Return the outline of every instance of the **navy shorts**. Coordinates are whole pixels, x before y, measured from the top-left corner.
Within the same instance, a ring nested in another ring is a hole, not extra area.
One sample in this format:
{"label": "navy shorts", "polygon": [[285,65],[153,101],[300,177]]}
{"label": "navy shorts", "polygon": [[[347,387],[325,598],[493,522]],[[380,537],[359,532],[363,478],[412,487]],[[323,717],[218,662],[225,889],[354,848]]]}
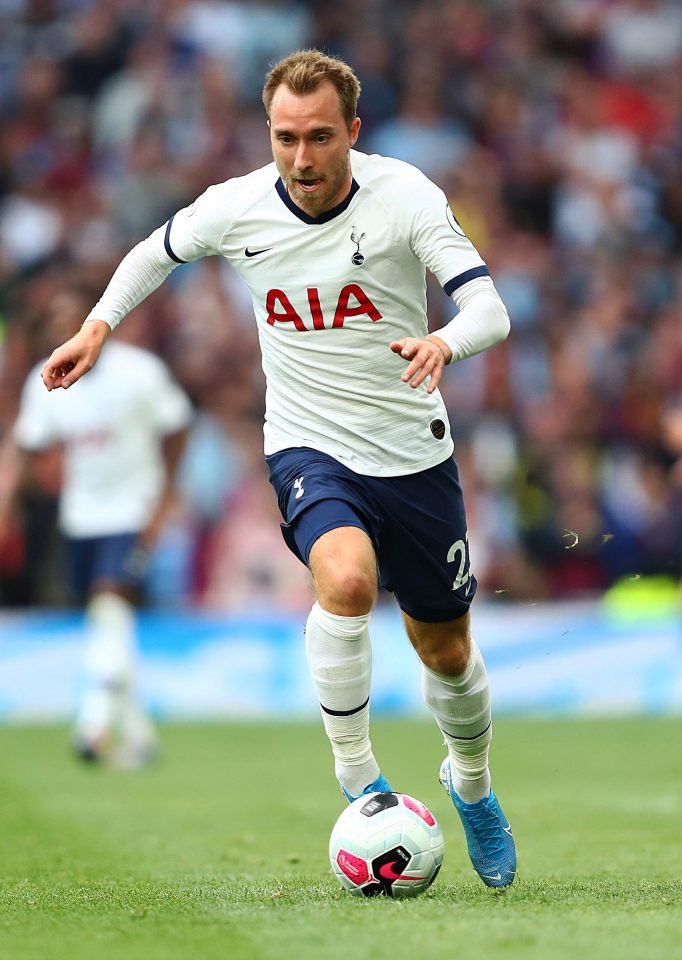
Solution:
{"label": "navy shorts", "polygon": [[118,585],[132,596],[140,591],[144,573],[142,552],[138,548],[138,533],[124,533],[97,537],[79,538],[67,538],[66,543],[70,572],[71,588],[76,600],[84,603],[93,588],[98,582],[106,581]]}
{"label": "navy shorts", "polygon": [[466,614],[476,591],[476,581],[470,570],[466,518],[457,465],[452,457],[430,469],[414,474],[396,477],[376,477],[357,474],[330,456],[308,448],[290,448],[267,457],[271,482],[277,494],[279,507],[283,517],[282,532],[287,545],[298,558],[307,565],[312,544],[324,533],[341,526],[357,526],[368,534],[376,551],[379,581],[382,587],[393,592],[402,610],[412,618],[424,622],[446,622]]}

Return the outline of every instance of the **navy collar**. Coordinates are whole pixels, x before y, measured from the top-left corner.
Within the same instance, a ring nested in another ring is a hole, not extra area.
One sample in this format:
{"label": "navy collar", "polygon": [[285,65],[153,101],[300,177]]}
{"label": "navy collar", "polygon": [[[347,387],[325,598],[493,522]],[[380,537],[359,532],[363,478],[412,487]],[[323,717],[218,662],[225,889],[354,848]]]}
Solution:
{"label": "navy collar", "polygon": [[323,224],[335,218],[346,210],[359,189],[359,185],[353,177],[351,187],[347,195],[340,203],[316,217],[309,215],[293,201],[289,195],[283,182],[280,176],[275,185],[276,189],[283,202],[295,216],[307,224]]}

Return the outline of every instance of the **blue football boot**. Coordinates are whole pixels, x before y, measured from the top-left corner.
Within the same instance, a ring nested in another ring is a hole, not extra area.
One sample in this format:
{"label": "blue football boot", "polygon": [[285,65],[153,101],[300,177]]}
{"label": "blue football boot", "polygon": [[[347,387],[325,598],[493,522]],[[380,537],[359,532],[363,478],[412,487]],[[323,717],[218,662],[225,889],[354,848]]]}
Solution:
{"label": "blue football boot", "polygon": [[362,796],[377,792],[394,792],[392,788],[384,776],[380,774],[375,780],[366,787],[364,789],[361,794],[356,797],[351,795],[346,789],[341,786],[341,790],[348,802],[350,803]]}
{"label": "blue football boot", "polygon": [[439,777],[441,783],[450,796],[463,824],[469,854],[473,867],[486,886],[497,888],[504,888],[512,884],[516,873],[516,850],[511,828],[493,791],[485,798],[473,804],[464,803],[453,789],[450,762],[447,756],[441,765]]}

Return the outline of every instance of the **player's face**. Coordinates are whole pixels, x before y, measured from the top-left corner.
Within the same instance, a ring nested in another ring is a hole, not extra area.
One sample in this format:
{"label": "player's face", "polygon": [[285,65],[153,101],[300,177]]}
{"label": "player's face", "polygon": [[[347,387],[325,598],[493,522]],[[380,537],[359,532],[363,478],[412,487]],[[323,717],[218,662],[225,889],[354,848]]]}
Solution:
{"label": "player's face", "polygon": [[309,215],[316,216],[330,209],[343,200],[350,189],[352,181],[349,150],[356,143],[361,121],[356,117],[349,128],[342,114],[338,93],[330,81],[324,81],[312,94],[296,95],[284,83],[276,90],[270,108],[269,123],[273,155],[280,175],[292,200]]}

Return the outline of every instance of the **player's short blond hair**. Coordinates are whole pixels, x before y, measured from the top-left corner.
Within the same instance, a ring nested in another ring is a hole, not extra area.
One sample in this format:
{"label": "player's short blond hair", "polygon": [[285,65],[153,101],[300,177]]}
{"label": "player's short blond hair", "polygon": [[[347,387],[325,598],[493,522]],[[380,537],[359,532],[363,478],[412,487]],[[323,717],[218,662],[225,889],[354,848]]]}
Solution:
{"label": "player's short blond hair", "polygon": [[281,84],[285,84],[294,94],[303,95],[313,92],[324,81],[330,81],[338,92],[342,114],[349,128],[355,118],[361,87],[360,82],[352,68],[340,59],[329,56],[316,49],[308,49],[295,52],[276,63],[266,76],[262,97],[268,117],[274,93]]}

